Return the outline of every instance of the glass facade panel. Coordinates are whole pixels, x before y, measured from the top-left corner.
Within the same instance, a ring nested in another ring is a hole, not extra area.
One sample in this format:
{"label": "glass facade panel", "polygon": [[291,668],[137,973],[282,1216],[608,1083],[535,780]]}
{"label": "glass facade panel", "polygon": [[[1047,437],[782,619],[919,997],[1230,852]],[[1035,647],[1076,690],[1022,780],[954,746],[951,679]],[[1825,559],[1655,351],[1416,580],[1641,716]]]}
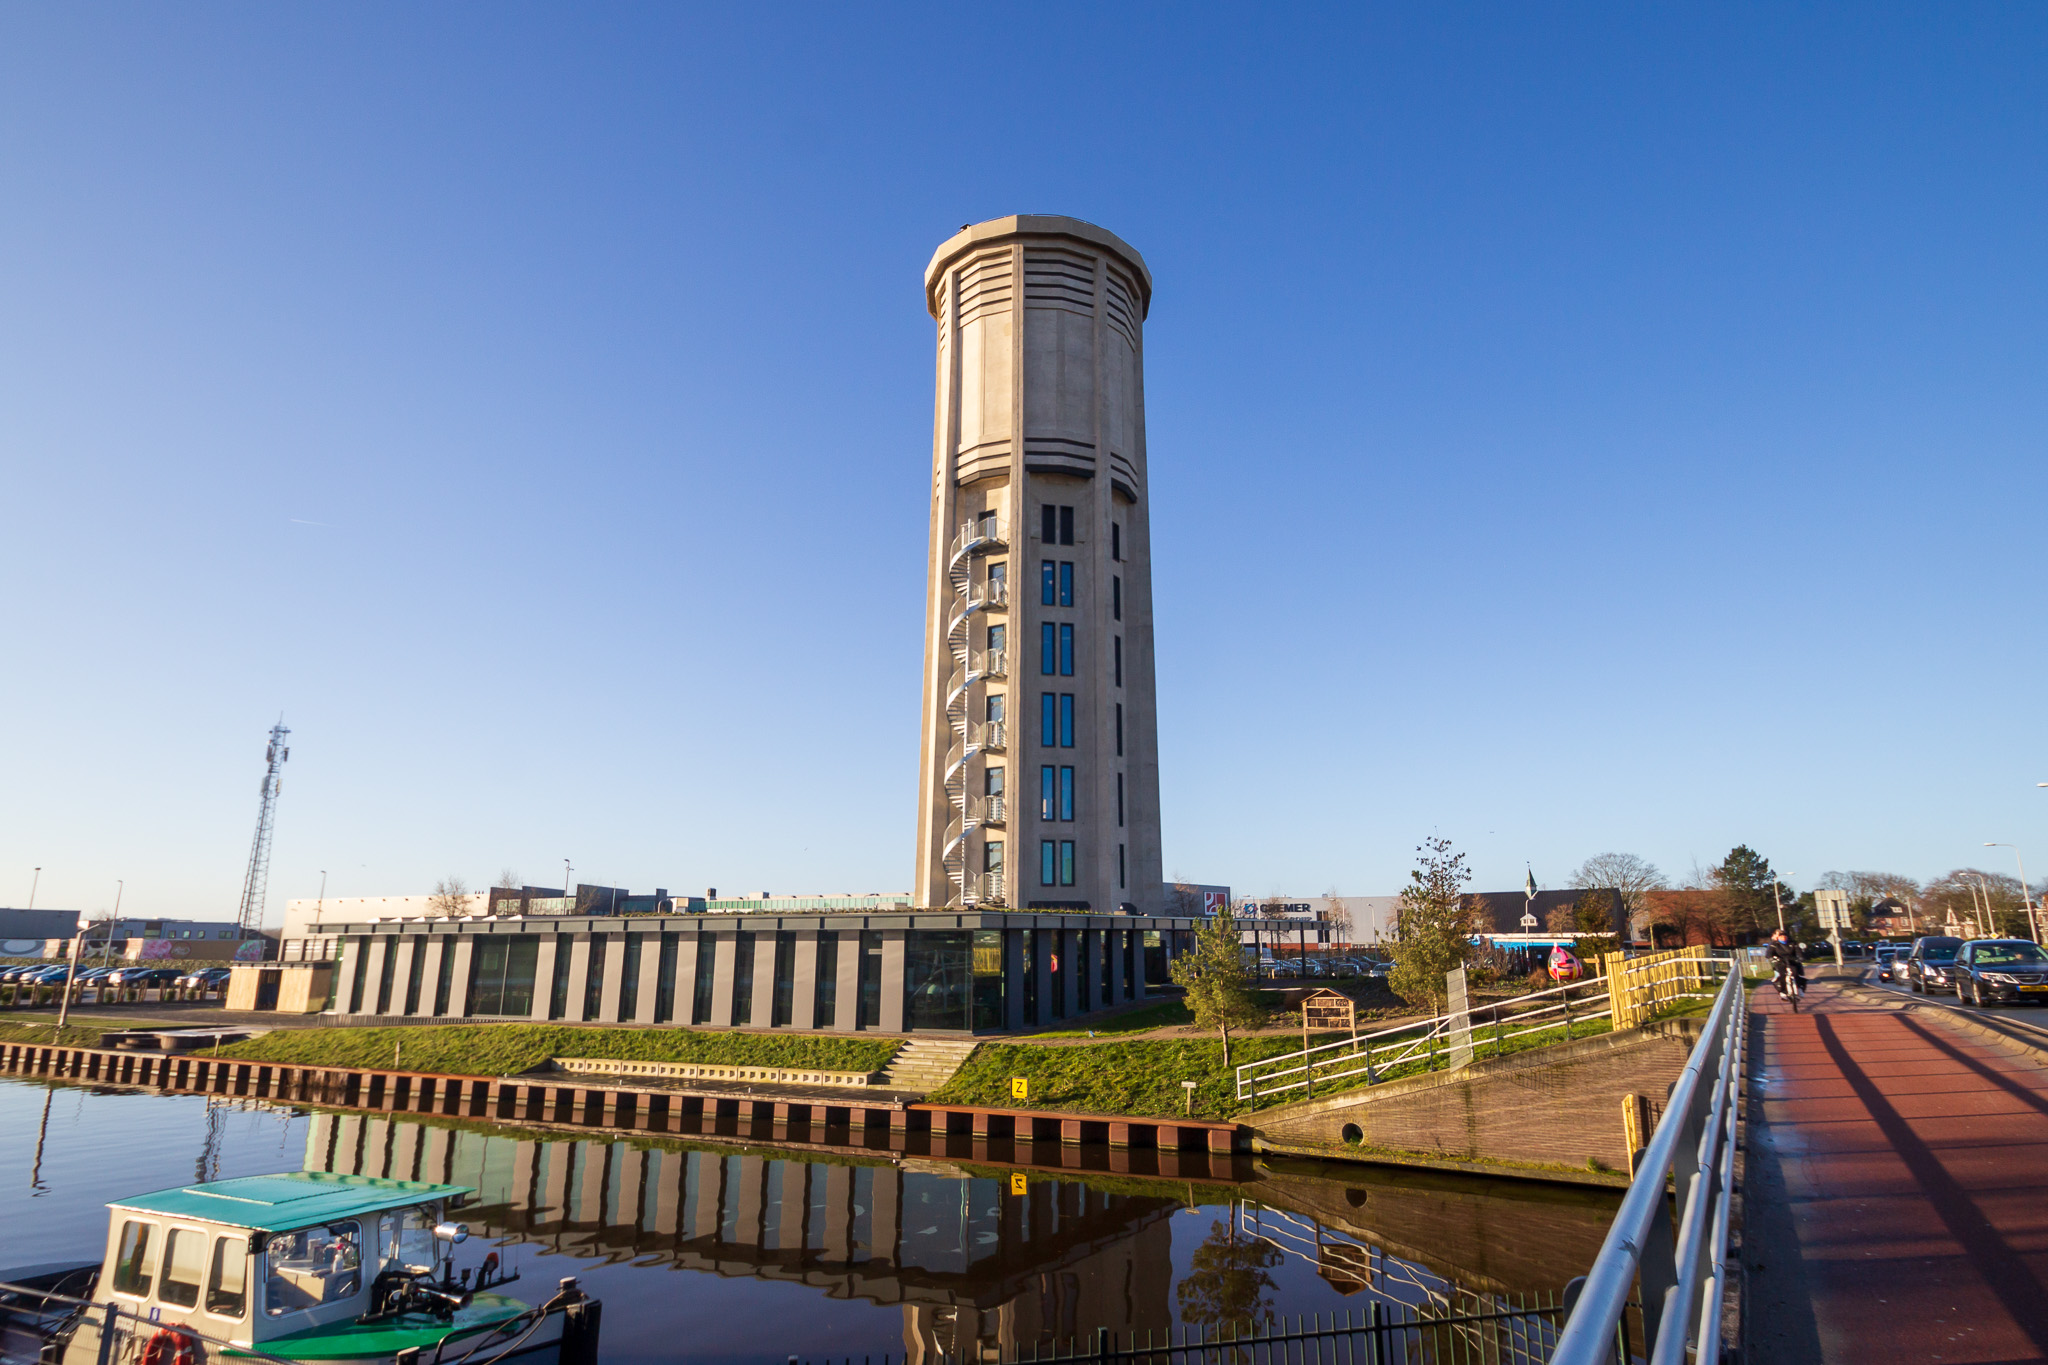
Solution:
{"label": "glass facade panel", "polygon": [[773,990],[770,1025],[777,1027],[789,1026],[793,1016],[795,937],[794,932],[778,932],[774,938]]}
{"label": "glass facade panel", "polygon": [[474,1015],[498,1015],[504,1012],[501,1007],[508,937],[478,936],[474,945],[472,959],[472,975],[469,1012]]}
{"label": "glass facade panel", "polygon": [[692,997],[691,1024],[707,1024],[711,1018],[715,981],[718,938],[708,934],[699,934],[698,947]]}
{"label": "glass facade panel", "polygon": [[836,1027],[838,935],[829,931],[819,935],[814,1000],[814,1026],[820,1028]]}
{"label": "glass facade panel", "polygon": [[436,1017],[447,1014],[451,998],[456,952],[456,942],[452,939],[443,939],[432,1012]]}
{"label": "glass facade panel", "polygon": [[380,1015],[388,1013],[390,1009],[393,983],[397,961],[400,954],[400,939],[394,937],[386,940],[377,993],[374,1012]]}
{"label": "glass facade panel", "polygon": [[1023,1004],[1023,1022],[1027,1025],[1037,1025],[1040,1021],[1038,1008],[1039,1000],[1037,963],[1038,931],[1034,929],[1020,930],[1021,942],[1020,965],[1022,978]]}
{"label": "glass facade panel", "polygon": [[569,997],[572,984],[572,965],[571,942],[567,937],[557,937],[556,952],[550,985],[549,1018],[555,1020],[566,1018]]}
{"label": "glass facade panel", "polygon": [[735,935],[733,978],[733,1024],[745,1025],[752,1023],[752,1003],[755,966],[756,939],[754,935],[743,932]]}
{"label": "glass facade panel", "polygon": [[978,930],[973,932],[972,951],[973,995],[973,1029],[977,1032],[1001,1031],[1004,1027],[1004,985],[1002,932],[998,930]]}
{"label": "glass facade panel", "polygon": [[859,988],[858,1027],[865,1028],[879,1027],[881,1020],[882,939],[880,932],[863,930],[861,934],[861,955],[859,967]]}
{"label": "glass facade panel", "polygon": [[584,984],[583,1019],[594,1020],[599,1017],[602,998],[604,970],[607,953],[607,936],[593,933],[590,937],[587,967]]}
{"label": "glass facade panel", "polygon": [[1051,1019],[1062,1020],[1067,1017],[1065,985],[1071,965],[1067,960],[1069,954],[1064,950],[1062,941],[1065,936],[1061,931],[1044,931],[1047,940],[1049,967],[1050,1005]]}
{"label": "glass facade panel", "polygon": [[1148,984],[1158,985],[1167,982],[1167,957],[1162,931],[1156,930],[1143,931],[1144,955],[1144,977]]}
{"label": "glass facade panel", "polygon": [[965,1030],[972,1027],[970,1008],[974,985],[970,953],[972,934],[966,931],[912,931],[906,933],[904,981],[906,1026],[913,1030]]}
{"label": "glass facade panel", "polygon": [[410,1015],[418,1012],[423,985],[428,945],[427,938],[413,939],[403,1012]]}
{"label": "glass facade panel", "polygon": [[653,1018],[655,1022],[673,1022],[674,1006],[677,983],[675,979],[679,953],[679,935],[665,932],[660,938],[660,954],[657,967],[657,991]]}
{"label": "glass facade panel", "polygon": [[637,1018],[640,974],[646,936],[641,934],[627,934],[624,944],[619,1010],[619,1021],[630,1021]]}

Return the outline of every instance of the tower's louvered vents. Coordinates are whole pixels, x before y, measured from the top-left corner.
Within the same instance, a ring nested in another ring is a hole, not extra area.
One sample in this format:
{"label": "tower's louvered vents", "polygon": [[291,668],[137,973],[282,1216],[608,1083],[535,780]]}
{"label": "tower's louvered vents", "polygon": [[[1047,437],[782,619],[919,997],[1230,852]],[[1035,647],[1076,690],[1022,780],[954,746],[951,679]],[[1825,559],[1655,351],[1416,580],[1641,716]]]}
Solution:
{"label": "tower's louvered vents", "polygon": [[1091,258],[1075,253],[1057,250],[1027,251],[1024,262],[1026,306],[1041,308],[1057,308],[1092,317],[1095,307],[1095,266]]}
{"label": "tower's louvered vents", "polygon": [[1004,312],[1011,308],[1014,290],[1009,251],[994,251],[972,258],[958,271],[959,321],[964,326],[987,314]]}
{"label": "tower's louvered vents", "polygon": [[1128,280],[1112,268],[1107,273],[1106,298],[1106,315],[1109,326],[1121,335],[1135,350],[1137,346],[1135,291]]}

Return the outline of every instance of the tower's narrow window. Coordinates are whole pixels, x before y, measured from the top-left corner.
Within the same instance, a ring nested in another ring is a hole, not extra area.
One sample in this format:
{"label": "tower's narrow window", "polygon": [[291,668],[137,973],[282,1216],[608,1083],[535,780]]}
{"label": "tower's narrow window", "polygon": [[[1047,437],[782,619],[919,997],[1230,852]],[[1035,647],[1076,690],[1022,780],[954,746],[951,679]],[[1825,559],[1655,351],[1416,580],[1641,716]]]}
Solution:
{"label": "tower's narrow window", "polygon": [[1127,874],[1125,845],[1120,843],[1118,847],[1119,859],[1119,889],[1125,889],[1127,885]]}
{"label": "tower's narrow window", "polygon": [[1041,605],[1054,605],[1056,601],[1055,590],[1055,581],[1056,563],[1051,560],[1043,560],[1041,566]]}
{"label": "tower's narrow window", "polygon": [[1121,620],[1121,576],[1113,576],[1112,580],[1113,588],[1113,619]]}
{"label": "tower's narrow window", "polygon": [[1062,506],[1058,508],[1059,532],[1059,544],[1069,546],[1074,544],[1074,509],[1070,506]]}
{"label": "tower's narrow window", "polygon": [[1059,624],[1059,664],[1061,676],[1074,676],[1074,633],[1072,624]]}
{"label": "tower's narrow window", "polygon": [[1069,823],[1074,820],[1074,768],[1070,766],[1061,766],[1059,776],[1059,819]]}
{"label": "tower's narrow window", "polygon": [[1057,507],[1048,504],[1041,507],[1041,541],[1048,545],[1057,543]]}
{"label": "tower's narrow window", "polygon": [[1050,676],[1056,673],[1057,665],[1055,625],[1050,622],[1041,623],[1041,674]]}
{"label": "tower's narrow window", "polygon": [[1041,769],[1041,805],[1040,820],[1051,823],[1055,818],[1055,796],[1056,768],[1052,765],[1043,765]]}
{"label": "tower's narrow window", "polygon": [[1005,787],[1005,769],[999,766],[985,768],[984,775],[984,791],[987,796],[996,797],[1003,795]]}
{"label": "tower's narrow window", "polygon": [[1074,563],[1064,561],[1059,564],[1058,585],[1058,605],[1068,607],[1074,605]]}
{"label": "tower's narrow window", "polygon": [[1120,702],[1115,704],[1115,730],[1116,750],[1117,756],[1123,756],[1124,749],[1123,706]]}
{"label": "tower's narrow window", "polygon": [[1000,655],[1005,651],[1006,643],[1006,626],[999,624],[994,624],[987,627],[986,640],[986,646],[990,655]]}
{"label": "tower's narrow window", "polygon": [[1042,693],[1040,745],[1044,747],[1055,747],[1057,743],[1057,725],[1056,716],[1057,698],[1055,693]]}
{"label": "tower's narrow window", "polygon": [[987,596],[989,601],[1000,604],[1007,603],[1007,562],[997,561],[989,564],[987,570]]}
{"label": "tower's narrow window", "polygon": [[1075,840],[1062,840],[1060,844],[1060,886],[1075,886]]}
{"label": "tower's narrow window", "polygon": [[1123,686],[1123,664],[1121,644],[1121,636],[1113,637],[1114,679],[1115,685],[1119,687]]}
{"label": "tower's narrow window", "polygon": [[1041,840],[1041,885],[1049,887],[1057,884],[1056,842],[1051,840]]}
{"label": "tower's narrow window", "polygon": [[1125,823],[1125,789],[1124,776],[1121,772],[1116,777],[1117,805],[1117,822],[1119,827],[1123,827]]}
{"label": "tower's narrow window", "polygon": [[1122,558],[1121,549],[1121,530],[1120,523],[1112,522],[1112,534],[1111,557],[1113,561],[1121,562]]}
{"label": "tower's narrow window", "polygon": [[1074,694],[1060,694],[1059,709],[1059,725],[1060,747],[1070,748],[1074,746]]}

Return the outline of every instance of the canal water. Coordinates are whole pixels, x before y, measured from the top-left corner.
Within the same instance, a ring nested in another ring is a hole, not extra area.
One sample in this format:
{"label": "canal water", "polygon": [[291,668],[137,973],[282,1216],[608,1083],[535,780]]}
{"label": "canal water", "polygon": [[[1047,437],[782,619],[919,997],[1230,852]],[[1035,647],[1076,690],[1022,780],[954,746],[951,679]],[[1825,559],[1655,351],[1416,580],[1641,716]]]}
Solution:
{"label": "canal water", "polygon": [[1241,1180],[1200,1182],[996,1168],[918,1158],[820,1156],[776,1146],[679,1142],[549,1133],[0,1078],[0,1267],[99,1258],[107,1229],[106,1201],[199,1180],[306,1169],[442,1181],[477,1187],[458,1264],[474,1266],[492,1248],[523,1280],[506,1292],[538,1301],[570,1274],[605,1301],[604,1361],[774,1364],[797,1358],[985,1359],[1112,1331],[1162,1334],[1178,1327],[1362,1311],[1373,1301],[1414,1305],[1556,1293],[1591,1262],[1616,1206],[1606,1192],[1306,1162],[1241,1163]]}

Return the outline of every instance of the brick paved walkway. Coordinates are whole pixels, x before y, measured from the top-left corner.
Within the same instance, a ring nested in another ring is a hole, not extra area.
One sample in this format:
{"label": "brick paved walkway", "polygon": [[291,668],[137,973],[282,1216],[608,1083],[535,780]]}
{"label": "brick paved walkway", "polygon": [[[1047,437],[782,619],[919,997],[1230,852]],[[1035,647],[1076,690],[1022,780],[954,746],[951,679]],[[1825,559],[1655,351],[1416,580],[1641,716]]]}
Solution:
{"label": "brick paved walkway", "polygon": [[1900,1010],[1894,1000],[1815,978],[1800,1014],[1792,1015],[1768,986],[1754,993],[1751,1135],[1744,1200],[1751,1311],[1749,1338],[1757,1362],[2007,1362],[2048,1360],[2048,1064],[1982,1040],[1930,1010]]}

